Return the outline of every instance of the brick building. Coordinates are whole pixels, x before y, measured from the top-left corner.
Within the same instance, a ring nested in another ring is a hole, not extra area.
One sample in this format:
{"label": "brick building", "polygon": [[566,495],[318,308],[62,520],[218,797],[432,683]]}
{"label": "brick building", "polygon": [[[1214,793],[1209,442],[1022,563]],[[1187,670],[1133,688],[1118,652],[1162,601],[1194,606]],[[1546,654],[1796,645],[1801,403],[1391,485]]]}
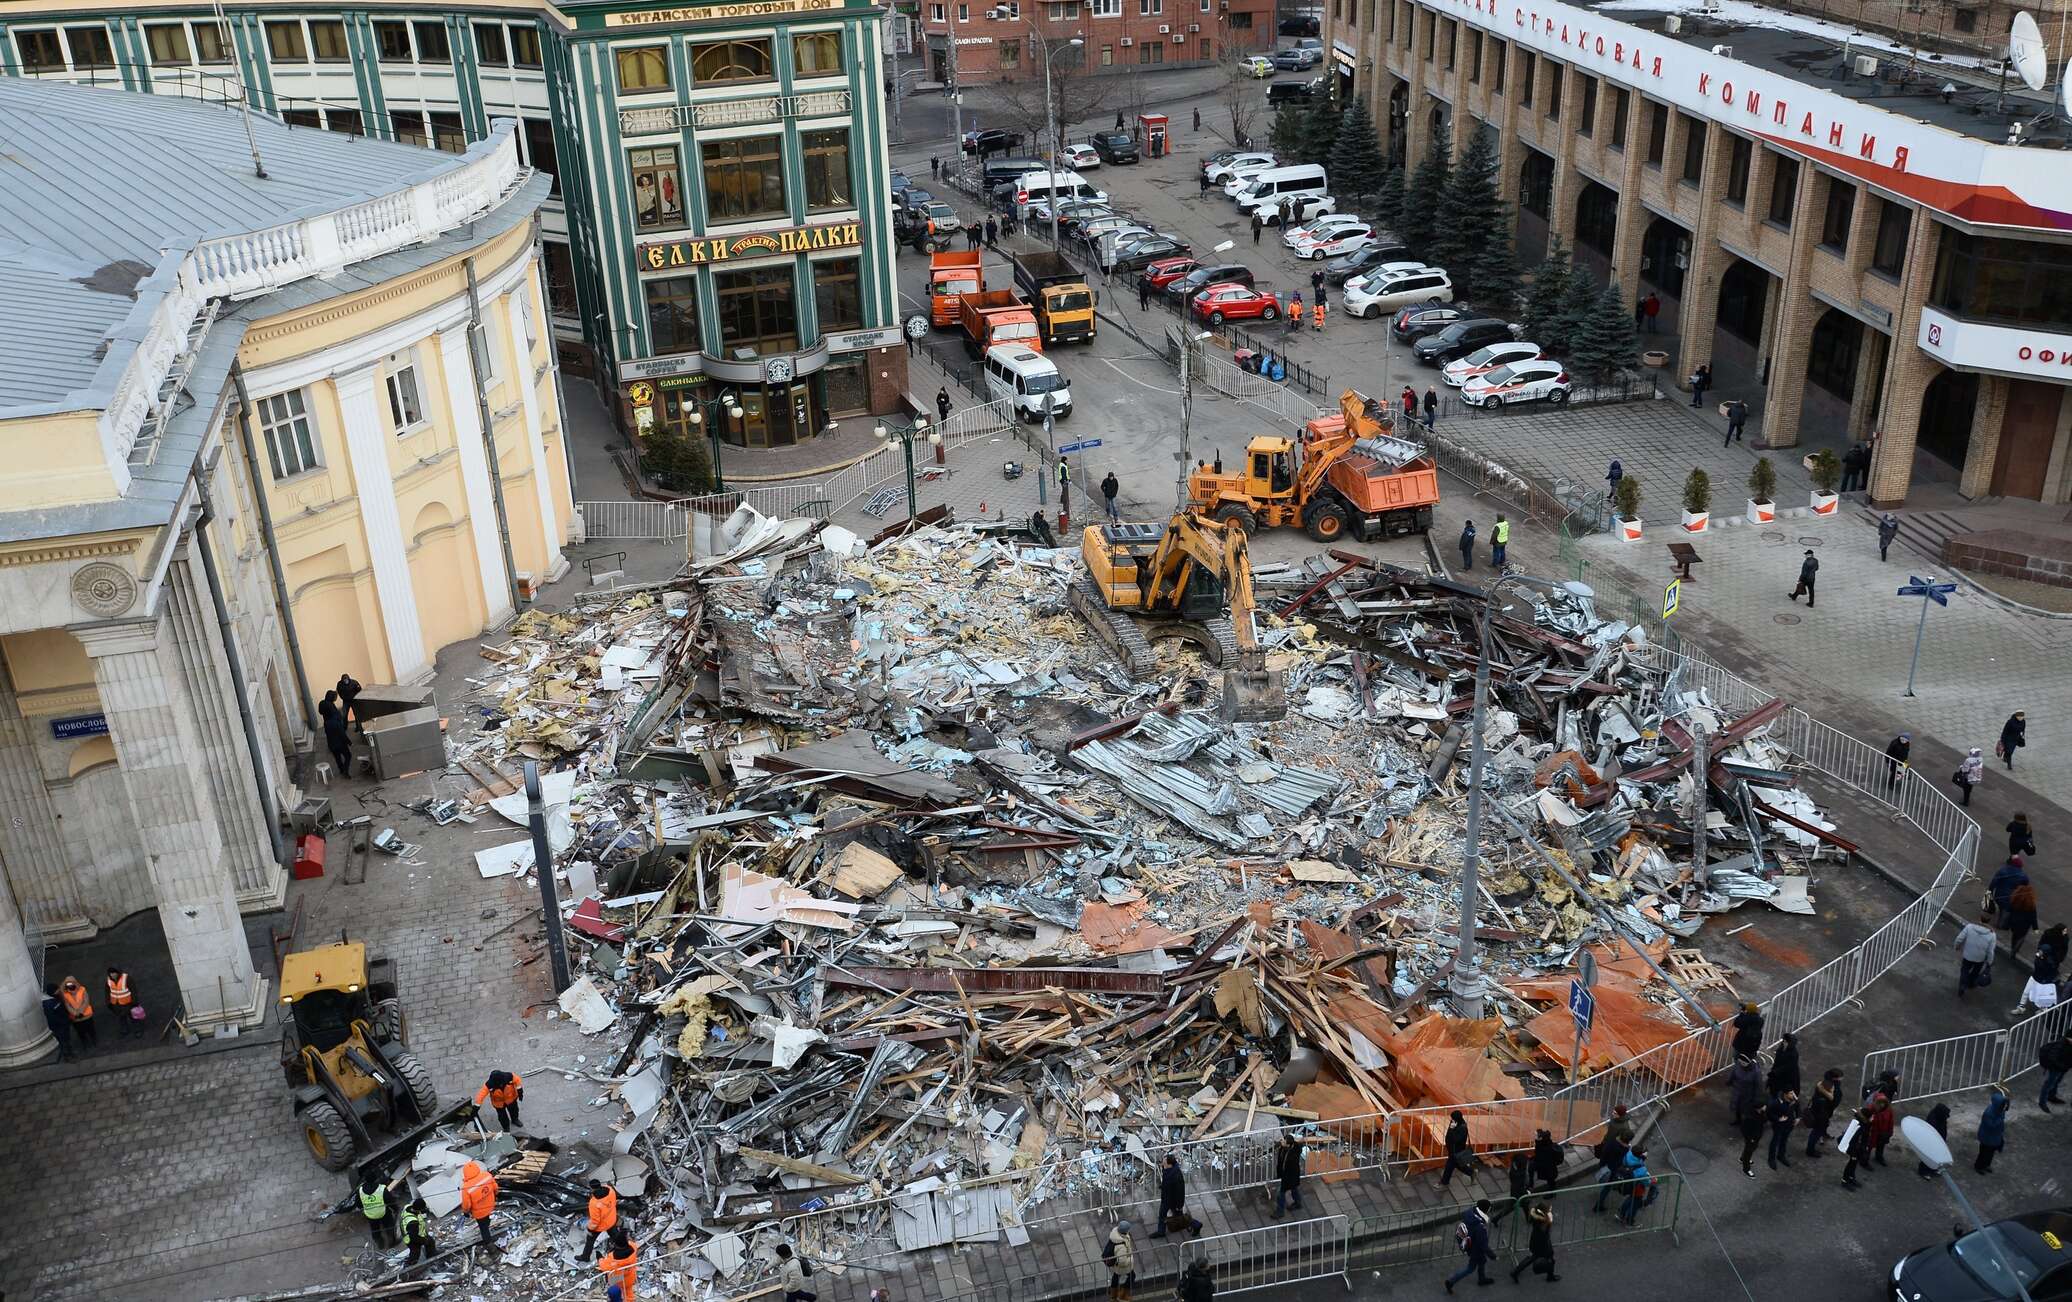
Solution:
{"label": "brick building", "polygon": [[[1042,79],[1044,70],[1037,34],[1054,41],[1078,35],[1086,42],[1083,57],[1088,68],[1100,74],[1147,67],[1204,66],[1231,52],[1248,53],[1271,48],[1275,40],[1272,0],[1067,0],[996,6],[977,0],[921,0],[920,19],[927,46],[928,77],[969,86]],[[955,33],[954,73],[949,43],[952,28]]]}

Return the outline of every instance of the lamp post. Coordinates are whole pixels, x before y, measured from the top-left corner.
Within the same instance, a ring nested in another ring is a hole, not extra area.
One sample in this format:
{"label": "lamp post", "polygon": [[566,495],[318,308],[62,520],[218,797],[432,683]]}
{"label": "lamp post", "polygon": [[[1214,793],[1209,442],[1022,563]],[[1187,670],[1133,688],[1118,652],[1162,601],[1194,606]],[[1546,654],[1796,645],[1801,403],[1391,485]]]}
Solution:
{"label": "lamp post", "polygon": [[[729,418],[740,421],[745,413],[733,391],[726,391],[714,397],[707,399],[694,399],[694,408],[690,416],[690,422],[695,426],[702,426],[706,424],[704,412],[709,407],[724,407]],[[721,460],[719,432],[715,426],[707,431],[711,444],[713,480],[715,492],[724,492],[725,488]]]}
{"label": "lamp post", "polygon": [[[1072,37],[1061,44],[1053,44],[1034,26],[1033,17],[1022,17],[1021,22],[1042,45],[1044,60],[1045,86],[1045,127],[1052,135],[1048,157],[1048,177],[1050,184],[1050,242],[1053,253],[1058,252],[1059,226],[1056,158],[1063,144],[1063,131],[1053,104],[1052,60],[1059,49],[1084,47],[1085,41],[1080,37]],[[1013,15],[1006,7],[995,7],[989,12],[997,20],[1007,19]]]}
{"label": "lamp post", "polygon": [[914,442],[923,436],[931,446],[940,447],[942,440],[940,430],[931,428],[926,415],[918,415],[911,425],[905,427],[889,426],[882,422],[876,425],[874,431],[878,439],[888,446],[894,437],[900,438],[904,451],[908,515],[909,522],[917,516],[916,485],[916,473],[914,459]]}
{"label": "lamp post", "polygon": [[1923,1164],[1940,1175],[1986,1245],[2000,1261],[2022,1302],[2034,1302],[2015,1268],[2006,1258],[2003,1246],[1988,1229],[1948,1171],[1953,1159],[1946,1140],[1923,1117],[1908,1117],[1901,1120],[1900,1127],[1907,1144],[1912,1147]]}

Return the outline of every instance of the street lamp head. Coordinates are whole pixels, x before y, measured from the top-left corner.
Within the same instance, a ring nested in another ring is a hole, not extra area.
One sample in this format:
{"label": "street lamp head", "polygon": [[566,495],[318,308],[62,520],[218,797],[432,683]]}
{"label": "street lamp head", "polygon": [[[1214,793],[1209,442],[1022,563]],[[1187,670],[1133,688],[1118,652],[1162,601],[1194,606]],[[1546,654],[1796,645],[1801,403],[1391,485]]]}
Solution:
{"label": "street lamp head", "polygon": [[925,430],[929,428],[930,422],[924,413],[917,416],[914,428],[917,432]]}
{"label": "street lamp head", "polygon": [[744,414],[744,409],[737,403],[730,403],[727,409],[728,415],[735,420],[739,420],[743,418]]}
{"label": "street lamp head", "polygon": [[1211,251],[1215,253],[1222,253],[1227,251],[1234,247],[1235,242],[1232,240],[1226,240],[1216,245]]}
{"label": "street lamp head", "polygon": [[874,426],[874,433],[877,438],[881,440],[889,440],[890,435],[890,431],[884,423],[880,422]]}
{"label": "street lamp head", "polygon": [[1074,37],[1066,43],[1068,47],[1082,47],[1085,43],[1082,38]]}
{"label": "street lamp head", "polygon": [[701,425],[705,422],[702,412],[694,409],[689,416],[689,422],[695,426]]}
{"label": "street lamp head", "polygon": [[932,429],[928,431],[928,442],[933,446],[939,446],[942,442],[942,436],[939,430]]}
{"label": "street lamp head", "polygon": [[1906,1142],[1918,1156],[1922,1164],[1935,1171],[1940,1171],[1949,1166],[1953,1159],[1947,1141],[1922,1117],[1907,1117],[1902,1119],[1900,1127]]}

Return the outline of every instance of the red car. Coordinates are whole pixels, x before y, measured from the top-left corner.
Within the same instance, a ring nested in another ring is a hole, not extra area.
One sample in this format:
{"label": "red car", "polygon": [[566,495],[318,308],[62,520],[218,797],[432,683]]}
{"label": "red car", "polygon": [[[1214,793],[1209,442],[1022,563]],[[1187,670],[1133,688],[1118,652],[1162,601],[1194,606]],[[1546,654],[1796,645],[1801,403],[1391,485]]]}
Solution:
{"label": "red car", "polygon": [[1175,256],[1156,260],[1146,266],[1140,278],[1154,291],[1163,290],[1167,284],[1191,272],[1198,265],[1198,260],[1191,256]]}
{"label": "red car", "polygon": [[1273,321],[1279,314],[1278,300],[1274,295],[1241,285],[1226,282],[1208,286],[1200,292],[1191,305],[1192,313],[1214,325],[1221,325],[1227,320],[1261,319]]}

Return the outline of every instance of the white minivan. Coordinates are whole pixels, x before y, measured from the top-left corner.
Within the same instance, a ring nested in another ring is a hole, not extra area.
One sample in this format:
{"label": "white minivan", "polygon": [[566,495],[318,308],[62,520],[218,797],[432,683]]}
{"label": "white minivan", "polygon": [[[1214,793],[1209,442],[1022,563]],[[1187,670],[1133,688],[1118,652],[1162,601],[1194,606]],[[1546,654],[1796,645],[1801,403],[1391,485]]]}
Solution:
{"label": "white minivan", "polygon": [[1051,415],[1062,420],[1071,410],[1071,395],[1068,385],[1055,364],[1040,352],[1025,345],[997,345],[988,349],[984,361],[986,390],[992,400],[1006,399],[1017,415],[1032,421],[1043,419],[1046,398],[1051,402]]}
{"label": "white minivan", "polygon": [[1235,196],[1240,215],[1248,218],[1256,213],[1268,225],[1279,224],[1279,204],[1284,199],[1308,200],[1324,196],[1327,189],[1326,169],[1316,163],[1264,170],[1253,176]]}
{"label": "white minivan", "polygon": [[1108,195],[1075,171],[1060,169],[1055,174],[1055,186],[1052,173],[1046,170],[1026,173],[1016,181],[1015,201],[1017,214],[1026,218],[1031,204],[1040,203],[1053,197],[1086,199],[1106,203]]}

